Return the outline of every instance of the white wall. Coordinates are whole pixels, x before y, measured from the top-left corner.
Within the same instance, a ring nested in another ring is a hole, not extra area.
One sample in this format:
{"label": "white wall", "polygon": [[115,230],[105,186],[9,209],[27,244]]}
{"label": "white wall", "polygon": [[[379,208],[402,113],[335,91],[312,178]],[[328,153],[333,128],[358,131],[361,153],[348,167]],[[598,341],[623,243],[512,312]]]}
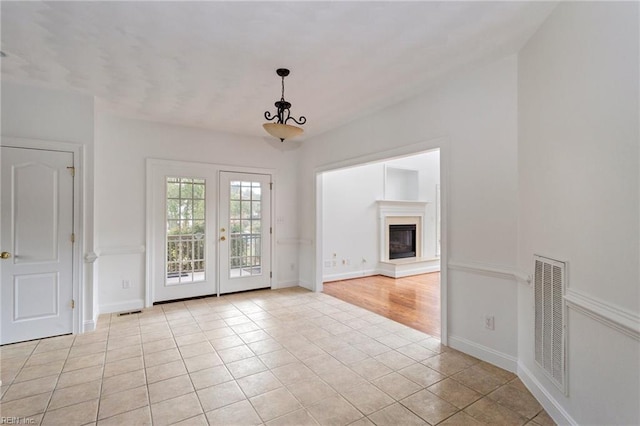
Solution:
{"label": "white wall", "polygon": [[[441,168],[448,177],[449,200],[448,235],[450,261],[471,263],[477,266],[476,270],[455,271],[449,278],[449,336],[451,345],[460,345],[471,341],[474,349],[494,358],[503,366],[514,369],[517,352],[516,317],[516,281],[478,275],[479,269],[491,265],[512,268],[516,263],[517,207],[517,61],[514,55],[473,72],[452,77],[450,81],[419,96],[330,132],[305,141],[301,153],[299,181],[299,202],[300,233],[303,241],[315,241],[315,210],[316,170],[327,170],[347,162],[381,156],[386,152],[408,150],[438,138],[443,145]],[[314,289],[316,278],[314,244],[300,246],[301,284]],[[495,331],[486,330],[483,326],[484,313],[495,315]]]}
{"label": "white wall", "polygon": [[[534,253],[569,261],[569,288],[597,307],[596,312],[570,306],[568,322],[568,396],[563,395],[541,373],[533,360],[533,291],[522,286],[519,291],[519,361],[523,376],[557,405],[556,420],[581,424],[640,425],[640,352],[637,333],[640,315],[639,236],[639,140],[638,3],[572,3],[561,3],[519,54],[519,192],[520,196],[519,267],[531,275]],[[605,324],[607,316],[615,321],[624,320],[636,327],[636,333],[625,334]]]}
{"label": "white wall", "polygon": [[[323,258],[332,266],[323,265],[323,280],[327,281],[374,274],[378,258],[378,225],[376,200],[383,198],[384,167],[382,163],[378,163],[324,173],[322,185],[323,191]],[[350,263],[346,265],[342,264],[345,260]]]}
{"label": "white wall", "polygon": [[440,181],[439,152],[435,150],[430,152],[389,161],[370,164],[326,172],[322,176],[323,199],[322,203],[323,213],[323,258],[328,264],[323,263],[323,281],[352,278],[361,276],[377,274],[376,264],[380,259],[380,244],[378,206],[376,201],[385,199],[385,166],[418,171],[418,200],[430,202],[425,209],[423,229],[423,257],[435,258],[435,228],[436,224],[435,203],[436,186]]}
{"label": "white wall", "polygon": [[[83,200],[81,224],[84,232],[82,244],[84,252],[82,256],[93,251],[94,244],[93,197],[93,189],[94,101],[93,97],[75,93],[44,89],[20,84],[12,83],[3,80],[1,101],[2,121],[1,135],[27,139],[71,143],[83,147],[84,157],[81,161],[81,169],[78,175],[83,177]],[[92,329],[96,309],[92,263],[85,263],[83,267],[83,324],[79,324],[81,330],[86,325],[88,329]]]}
{"label": "white wall", "polygon": [[[200,129],[122,118],[100,111],[96,116],[96,222],[100,310],[104,312],[140,307],[144,297],[145,279],[145,231],[146,227],[145,204],[145,159],[152,158],[260,168],[275,169],[275,211],[274,230],[277,243],[274,264],[274,288],[298,284],[296,197],[296,153],[278,150],[261,138],[251,138]],[[127,289],[122,289],[122,279],[129,279],[131,286]]]}

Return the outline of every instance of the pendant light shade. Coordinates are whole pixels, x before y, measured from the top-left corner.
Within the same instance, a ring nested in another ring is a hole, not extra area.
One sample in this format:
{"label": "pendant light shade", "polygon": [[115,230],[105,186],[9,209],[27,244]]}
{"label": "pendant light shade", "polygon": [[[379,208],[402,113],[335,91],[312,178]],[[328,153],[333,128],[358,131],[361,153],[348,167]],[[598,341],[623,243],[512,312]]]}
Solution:
{"label": "pendant light shade", "polygon": [[292,125],[286,123],[290,120],[299,125],[302,125],[306,123],[306,118],[303,116],[297,119],[290,116],[290,111],[291,103],[287,102],[284,97],[284,78],[289,75],[290,71],[287,69],[281,68],[276,71],[278,76],[282,77],[282,90],[281,99],[274,104],[278,111],[273,115],[267,110],[264,115],[268,121],[276,121],[263,124],[263,128],[271,135],[279,139],[283,142],[285,139],[289,139],[301,135],[303,132],[303,128]]}
{"label": "pendant light shade", "polygon": [[290,139],[297,136],[301,135],[303,133],[303,129],[299,127],[291,125],[279,123],[264,123],[263,128],[271,135],[283,141],[286,139]]}

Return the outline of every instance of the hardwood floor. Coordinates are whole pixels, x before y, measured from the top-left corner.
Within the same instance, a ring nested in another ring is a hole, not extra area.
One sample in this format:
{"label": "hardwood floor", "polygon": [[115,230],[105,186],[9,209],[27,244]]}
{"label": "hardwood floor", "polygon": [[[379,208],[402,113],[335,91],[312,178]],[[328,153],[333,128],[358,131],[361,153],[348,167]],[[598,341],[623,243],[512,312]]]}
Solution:
{"label": "hardwood floor", "polygon": [[440,272],[395,279],[380,275],[339,281],[327,282],[323,284],[325,293],[347,302],[351,303],[436,337],[440,337]]}

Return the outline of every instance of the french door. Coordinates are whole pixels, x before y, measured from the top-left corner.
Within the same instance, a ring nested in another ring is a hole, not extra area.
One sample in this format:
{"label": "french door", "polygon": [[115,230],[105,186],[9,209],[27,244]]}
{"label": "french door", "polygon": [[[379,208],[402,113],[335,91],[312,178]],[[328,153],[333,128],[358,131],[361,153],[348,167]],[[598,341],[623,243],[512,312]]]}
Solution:
{"label": "french door", "polygon": [[220,171],[217,165],[156,160],[147,160],[147,215],[148,225],[147,244],[149,248],[147,259],[148,264],[147,305],[158,302],[271,287],[271,175]]}
{"label": "french door", "polygon": [[2,184],[0,193],[2,220],[2,237],[0,242],[1,260],[1,343],[3,344],[69,333],[73,332],[73,233],[73,152],[67,152],[5,147],[1,147],[1,178]]}
{"label": "french door", "polygon": [[218,239],[219,243],[219,281],[221,294],[271,287],[271,176],[262,174],[227,172],[223,170],[220,174],[220,190]]}
{"label": "french door", "polygon": [[217,177],[214,169],[207,165],[169,162],[153,162],[148,165],[148,185],[151,197],[148,201],[150,228],[148,243],[151,247],[149,263],[150,285],[147,290],[152,292],[149,302],[160,302],[216,294],[216,259],[215,226],[217,191]]}

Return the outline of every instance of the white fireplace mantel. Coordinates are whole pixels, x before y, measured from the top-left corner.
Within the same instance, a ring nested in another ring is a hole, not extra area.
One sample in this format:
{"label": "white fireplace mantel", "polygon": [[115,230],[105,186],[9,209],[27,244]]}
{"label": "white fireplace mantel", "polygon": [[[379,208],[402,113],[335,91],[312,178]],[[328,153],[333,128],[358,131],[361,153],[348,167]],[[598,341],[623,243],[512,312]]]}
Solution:
{"label": "white fireplace mantel", "polygon": [[415,224],[417,230],[416,241],[417,257],[422,256],[423,250],[423,227],[426,207],[429,202],[421,201],[405,201],[377,200],[379,219],[379,240],[380,254],[379,261],[384,262],[389,261],[388,246],[389,238],[388,234],[389,224],[393,223],[396,224]]}
{"label": "white fireplace mantel", "polygon": [[416,216],[418,215],[423,216],[425,212],[425,209],[428,203],[427,201],[413,201],[391,200],[377,200],[379,218],[383,219],[387,216]]}
{"label": "white fireplace mantel", "polygon": [[[424,235],[425,220],[427,208],[429,201],[377,200],[379,220],[379,244],[380,252],[378,262],[378,269],[382,275],[395,278],[431,272],[440,271],[440,261],[436,258],[430,259],[423,257],[425,240]],[[406,224],[416,224],[417,231],[416,240],[417,257],[413,258],[407,258],[388,260],[388,232],[390,224]]]}

